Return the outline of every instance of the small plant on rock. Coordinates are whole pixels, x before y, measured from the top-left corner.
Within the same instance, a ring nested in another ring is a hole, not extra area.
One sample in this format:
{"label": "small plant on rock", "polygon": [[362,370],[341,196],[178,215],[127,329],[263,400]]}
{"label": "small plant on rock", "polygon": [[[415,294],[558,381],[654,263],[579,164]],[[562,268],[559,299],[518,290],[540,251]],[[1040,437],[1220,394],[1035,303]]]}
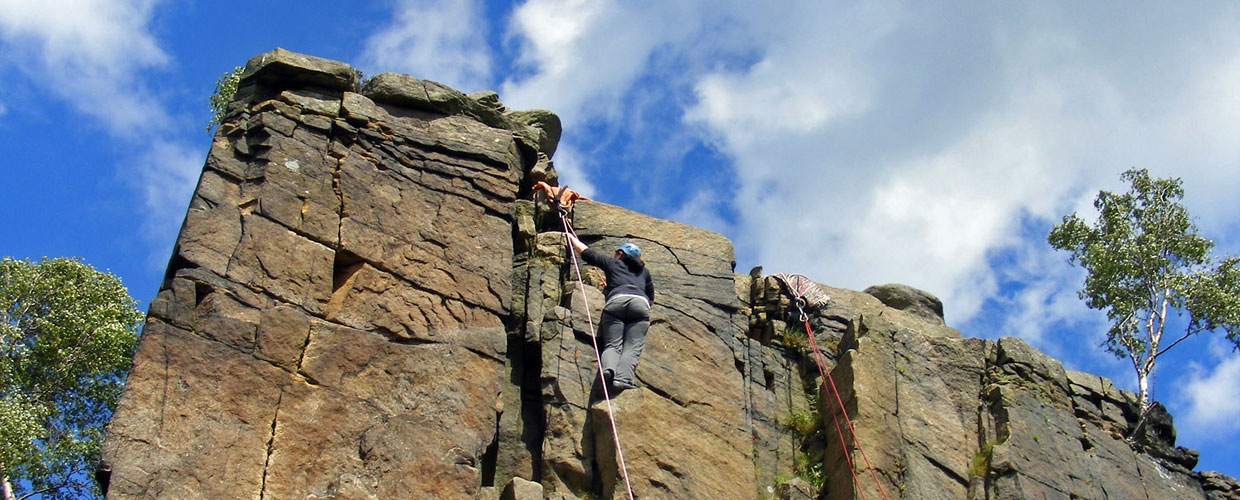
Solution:
{"label": "small plant on rock", "polygon": [[209,100],[212,116],[205,130],[209,133],[218,125],[222,123],[226,115],[228,106],[232,101],[237,91],[240,78],[245,69],[240,66],[236,66],[232,72],[226,73],[217,79],[215,89]]}
{"label": "small plant on rock", "polygon": [[990,469],[990,464],[993,453],[993,448],[995,443],[988,441],[982,445],[981,449],[973,456],[968,472],[970,477],[985,477]]}
{"label": "small plant on rock", "polygon": [[823,468],[823,462],[822,457],[807,451],[799,451],[794,458],[794,466],[797,476],[804,480],[812,486],[815,491],[821,491],[825,483],[826,478]]}

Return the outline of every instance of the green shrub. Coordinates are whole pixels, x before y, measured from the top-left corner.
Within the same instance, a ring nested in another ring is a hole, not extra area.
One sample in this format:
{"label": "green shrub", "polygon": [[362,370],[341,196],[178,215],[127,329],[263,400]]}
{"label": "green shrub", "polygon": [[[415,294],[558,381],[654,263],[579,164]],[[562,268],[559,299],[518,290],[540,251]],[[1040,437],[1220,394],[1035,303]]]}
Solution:
{"label": "green shrub", "polygon": [[216,82],[214,93],[210,96],[209,100],[212,116],[205,130],[209,133],[218,125],[222,123],[227,111],[228,106],[232,101],[236,93],[241,75],[244,71],[243,67],[237,66],[232,71],[221,76]]}

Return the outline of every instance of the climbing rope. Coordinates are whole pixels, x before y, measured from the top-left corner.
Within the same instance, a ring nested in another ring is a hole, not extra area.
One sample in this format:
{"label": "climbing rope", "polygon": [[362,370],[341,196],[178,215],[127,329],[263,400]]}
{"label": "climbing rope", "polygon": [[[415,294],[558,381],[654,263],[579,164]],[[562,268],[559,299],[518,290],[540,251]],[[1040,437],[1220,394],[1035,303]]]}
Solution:
{"label": "climbing rope", "polygon": [[[811,356],[820,374],[821,380],[828,380],[829,374],[824,369],[824,363],[820,358],[822,355],[817,346],[808,322],[808,316],[804,311],[802,306],[804,299],[798,296],[796,303],[799,310],[806,329],[807,338],[810,338],[811,350]],[[832,411],[832,416],[834,424],[841,446],[842,453],[845,459],[854,484],[862,500],[865,500],[865,496],[858,478],[850,455],[847,451],[848,447],[842,430],[840,426],[838,416]],[[841,413],[845,413],[842,404],[840,404]],[[824,384],[822,392],[826,392]],[[858,442],[854,436],[854,442]],[[832,388],[834,389],[834,385],[832,382]]]}
{"label": "climbing rope", "polygon": [[[803,323],[811,350],[811,356],[823,380],[830,385],[831,392],[857,449],[861,454],[883,499],[889,500],[871,463],[856,435],[855,431],[830,372],[824,369],[825,364],[809,322],[809,316],[805,309],[807,307],[820,307],[829,299],[819,288],[802,275],[777,275],[776,277],[786,285],[794,297],[794,303],[799,313],[799,320]],[[861,500],[866,500],[860,482],[856,474],[837,415],[831,413],[840,440],[842,452]],[[823,387],[825,393],[826,384]]]}
{"label": "climbing rope", "polygon": [[596,337],[591,312],[585,292],[584,283],[575,252],[568,238],[568,234],[576,235],[566,217],[567,212],[561,208],[559,215],[564,229],[566,241],[578,282],[591,338],[598,367],[599,378],[607,409],[608,417],[613,435],[617,458],[619,463],[629,500],[633,500],[634,497],[623,455],[614,416],[606,380],[603,374],[601,356]]}

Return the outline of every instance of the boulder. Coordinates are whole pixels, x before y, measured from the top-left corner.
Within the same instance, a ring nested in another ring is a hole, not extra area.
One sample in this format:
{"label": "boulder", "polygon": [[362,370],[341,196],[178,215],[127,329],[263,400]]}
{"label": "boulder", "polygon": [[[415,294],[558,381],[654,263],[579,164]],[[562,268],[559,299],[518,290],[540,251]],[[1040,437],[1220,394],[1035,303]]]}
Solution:
{"label": "boulder", "polygon": [[510,111],[503,115],[514,123],[531,127],[539,131],[538,138],[538,150],[549,159],[553,157],[562,133],[562,127],[560,119],[556,114],[545,110],[530,110],[528,111]]}
{"label": "boulder", "polygon": [[943,304],[938,298],[927,292],[903,284],[887,284],[868,287],[863,291],[877,298],[887,306],[896,309],[910,312],[918,316],[939,324],[944,324],[944,315]]}
{"label": "boulder", "polygon": [[358,85],[358,72],[345,63],[292,52],[281,48],[277,48],[272,51],[256,56],[248,61],[240,80],[241,84],[258,84],[290,88],[300,88],[306,86],[319,87],[332,90],[352,90]]}
{"label": "boulder", "polygon": [[776,491],[776,498],[783,500],[812,500],[818,497],[817,492],[814,491],[811,485],[801,478],[794,478],[780,484]]}
{"label": "boulder", "polygon": [[541,500],[544,498],[543,491],[541,484],[523,479],[515,476],[504,488],[500,496],[500,500]]}

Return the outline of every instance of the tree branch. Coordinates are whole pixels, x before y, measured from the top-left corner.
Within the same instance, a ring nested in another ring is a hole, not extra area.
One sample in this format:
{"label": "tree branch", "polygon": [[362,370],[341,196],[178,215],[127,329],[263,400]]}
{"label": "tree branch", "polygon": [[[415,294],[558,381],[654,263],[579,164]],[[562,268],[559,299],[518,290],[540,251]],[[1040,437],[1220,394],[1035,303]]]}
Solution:
{"label": "tree branch", "polygon": [[1188,329],[1185,334],[1155,354],[1155,357],[1159,356],[1166,352],[1182,341],[1204,330],[1204,328],[1199,328],[1195,329]]}
{"label": "tree branch", "polygon": [[70,486],[77,487],[88,487],[87,483],[69,480],[73,475],[85,472],[87,469],[83,467],[70,471],[66,478],[66,480],[59,484],[46,487],[42,489],[33,491],[15,499],[18,500],[25,500],[33,496],[51,492]]}

